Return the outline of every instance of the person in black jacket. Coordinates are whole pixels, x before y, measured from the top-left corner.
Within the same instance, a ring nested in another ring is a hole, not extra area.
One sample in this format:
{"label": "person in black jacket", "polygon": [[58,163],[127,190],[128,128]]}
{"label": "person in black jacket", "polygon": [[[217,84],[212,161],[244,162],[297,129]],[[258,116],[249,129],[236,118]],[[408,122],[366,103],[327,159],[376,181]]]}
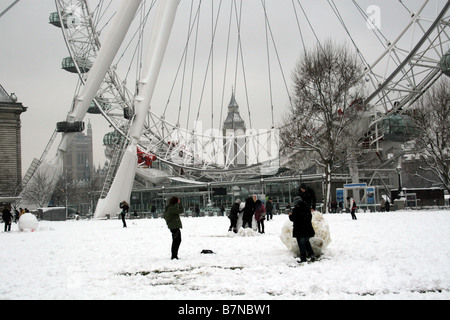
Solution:
{"label": "person in black jacket", "polygon": [[299,195],[302,199],[309,207],[311,212],[314,212],[316,209],[316,201],[317,203],[315,192],[312,188],[310,188],[303,183],[300,186],[299,191]]}
{"label": "person in black jacket", "polygon": [[311,211],[308,205],[304,202],[300,196],[294,198],[294,207],[292,211],[289,215],[289,219],[293,222],[293,237],[297,238],[297,240],[300,250],[300,256],[301,262],[306,262],[306,257],[307,253],[311,256],[311,262],[315,260],[314,256],[314,252],[308,239],[315,236],[315,232],[311,223],[312,217]]}
{"label": "person in black jacket", "polygon": [[231,223],[228,231],[232,231],[235,233],[237,233],[237,223],[240,211],[241,213],[240,206],[241,200],[239,199],[237,199],[231,208],[230,213],[228,217],[230,219],[230,223]]}
{"label": "person in black jacket", "polygon": [[253,217],[255,210],[255,202],[253,198],[252,197],[248,197],[245,203],[245,206],[243,210],[243,221],[242,228],[245,228],[246,224],[247,226],[248,224],[249,228],[252,228],[252,223]]}
{"label": "person in black jacket", "polygon": [[4,231],[7,232],[11,231],[11,225],[13,217],[12,215],[9,207],[5,207],[2,213],[2,218],[5,224]]}
{"label": "person in black jacket", "polygon": [[272,218],[273,220],[273,205],[272,198],[269,198],[267,203],[266,204],[265,208],[266,208],[267,221],[271,220]]}
{"label": "person in black jacket", "polygon": [[129,208],[129,204],[125,200],[121,202],[119,206],[122,209],[121,216],[123,224],[123,228],[127,228],[127,227],[125,219],[127,212],[128,214]]}

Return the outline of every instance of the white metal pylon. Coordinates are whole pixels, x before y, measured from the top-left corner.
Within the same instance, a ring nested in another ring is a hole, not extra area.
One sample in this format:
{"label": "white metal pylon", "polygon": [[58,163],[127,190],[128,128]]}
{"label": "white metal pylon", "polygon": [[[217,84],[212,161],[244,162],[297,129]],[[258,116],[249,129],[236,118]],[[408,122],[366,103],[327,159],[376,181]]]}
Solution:
{"label": "white metal pylon", "polygon": [[97,219],[105,218],[107,214],[112,216],[117,215],[119,208],[119,203],[124,200],[129,201],[136,170],[137,158],[137,146],[140,141],[146,118],[149,111],[152,98],[171,32],[180,0],[160,0],[154,23],[150,40],[151,40],[144,66],[144,71],[142,77],[138,82],[138,88],[134,103],[135,115],[130,130],[130,138],[131,142],[124,154],[110,190],[105,199],[99,199],[94,216]]}
{"label": "white metal pylon", "polygon": [[[83,121],[88,109],[105,77],[125,37],[139,7],[142,0],[123,0],[121,6],[118,11],[111,29],[108,34],[95,62],[91,69],[85,85],[81,90],[79,95],[75,99],[73,107],[67,116],[66,120],[69,124],[78,121]],[[59,145],[56,157],[49,161],[42,163],[37,170],[37,176],[43,176],[51,185],[49,189],[54,190],[58,179],[62,172],[63,158],[73,139],[75,133],[63,133],[61,141]],[[33,188],[33,176],[30,181],[22,192],[25,193],[27,188]],[[47,196],[51,197],[50,192]]]}

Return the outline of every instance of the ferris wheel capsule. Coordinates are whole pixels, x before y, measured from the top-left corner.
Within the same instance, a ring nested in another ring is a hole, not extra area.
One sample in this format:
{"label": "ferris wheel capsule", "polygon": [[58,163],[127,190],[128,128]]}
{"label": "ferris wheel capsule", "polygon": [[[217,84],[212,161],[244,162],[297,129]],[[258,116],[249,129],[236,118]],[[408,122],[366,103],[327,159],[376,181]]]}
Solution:
{"label": "ferris wheel capsule", "polygon": [[448,51],[442,58],[440,62],[440,67],[442,71],[445,75],[450,77],[450,51]]}

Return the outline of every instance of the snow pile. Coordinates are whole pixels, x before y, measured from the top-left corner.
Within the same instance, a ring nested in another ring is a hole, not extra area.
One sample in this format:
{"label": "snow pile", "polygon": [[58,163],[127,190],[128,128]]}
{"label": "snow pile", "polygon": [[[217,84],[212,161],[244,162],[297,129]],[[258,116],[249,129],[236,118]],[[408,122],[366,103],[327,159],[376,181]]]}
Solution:
{"label": "snow pile", "polygon": [[33,214],[29,213],[26,213],[21,215],[18,223],[18,227],[20,231],[29,231],[33,232],[37,230],[39,226],[38,220],[37,219]]}
{"label": "snow pile", "polygon": [[242,237],[250,237],[259,236],[260,234],[252,228],[240,228],[237,234]]}
{"label": "snow pile", "polygon": [[[315,210],[312,214],[312,223],[315,233],[315,237],[311,238],[310,239],[311,246],[316,256],[319,256],[323,254],[323,250],[330,244],[331,240],[329,226],[327,222],[321,213]],[[281,240],[290,252],[297,256],[300,256],[300,252],[298,244],[297,239],[292,237],[293,231],[293,222],[287,221],[283,226],[280,237]]]}

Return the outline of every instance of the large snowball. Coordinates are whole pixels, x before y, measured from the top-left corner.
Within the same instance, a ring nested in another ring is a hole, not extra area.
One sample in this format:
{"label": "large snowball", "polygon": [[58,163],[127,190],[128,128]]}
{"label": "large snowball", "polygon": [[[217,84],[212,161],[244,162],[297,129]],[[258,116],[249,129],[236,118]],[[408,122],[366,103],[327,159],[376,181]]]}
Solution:
{"label": "large snowball", "polygon": [[33,232],[37,230],[38,228],[38,221],[36,217],[32,214],[30,213],[26,213],[22,215],[21,215],[19,220],[18,225],[20,231],[29,231]]}
{"label": "large snowball", "polygon": [[[322,255],[324,249],[328,246],[331,241],[329,226],[327,222],[321,213],[317,211],[312,213],[312,225],[315,231],[315,237],[309,239],[314,252],[316,256]],[[297,256],[300,256],[300,251],[298,246],[297,239],[293,237],[293,222],[287,221],[282,228],[280,238],[287,248],[290,251]]]}

